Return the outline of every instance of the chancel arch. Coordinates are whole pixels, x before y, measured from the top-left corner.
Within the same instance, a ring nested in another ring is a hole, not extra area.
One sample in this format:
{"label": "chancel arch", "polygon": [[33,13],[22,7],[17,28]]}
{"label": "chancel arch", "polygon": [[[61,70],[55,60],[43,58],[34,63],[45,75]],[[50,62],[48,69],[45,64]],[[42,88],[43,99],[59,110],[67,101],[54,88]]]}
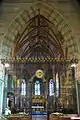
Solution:
{"label": "chancel arch", "polygon": [[[35,27],[38,23],[36,19],[37,19],[39,18],[41,20],[40,23],[42,22],[45,23],[45,28],[48,23],[50,25],[46,28],[48,29],[49,26],[49,32],[48,31],[48,30],[45,31],[47,35],[48,32],[49,39],[48,37],[47,39],[49,40],[45,41],[44,39],[44,43],[50,40],[51,43],[51,38],[55,40],[52,40],[53,42],[56,41],[57,43],[58,44],[53,44],[60,49],[61,53],[65,55],[64,56],[66,55],[66,51],[68,52],[68,56],[70,56],[70,52],[71,53],[75,54],[77,52],[77,48],[76,44],[74,40],[75,40],[75,38],[72,34],[72,32],[62,15],[61,15],[55,7],[53,7],[50,5],[49,5],[41,2],[37,2],[39,3],[36,3],[28,9],[24,9],[26,10],[20,12],[12,22],[9,28],[7,33],[5,34],[5,38],[12,47],[12,49],[10,49],[10,52],[14,58],[14,53],[16,53],[19,48],[19,46],[23,47],[25,43],[28,50],[29,54],[30,53],[30,49],[28,48],[29,46],[27,45],[31,43],[29,41],[29,35],[30,33],[35,31],[36,27]],[[40,37],[44,38],[45,40],[47,36],[43,36],[41,33]],[[36,38],[36,35],[31,38],[30,39]],[[35,25],[35,20],[36,20],[36,24]],[[52,37],[54,34],[54,38]],[[46,50],[48,49],[46,48],[45,48]],[[63,42],[63,46],[62,44]],[[21,57],[20,55],[19,57]],[[45,22],[46,21],[48,22]],[[41,27],[40,28],[41,30]],[[22,41],[24,42],[21,42]],[[23,50],[24,52],[24,49]]]}

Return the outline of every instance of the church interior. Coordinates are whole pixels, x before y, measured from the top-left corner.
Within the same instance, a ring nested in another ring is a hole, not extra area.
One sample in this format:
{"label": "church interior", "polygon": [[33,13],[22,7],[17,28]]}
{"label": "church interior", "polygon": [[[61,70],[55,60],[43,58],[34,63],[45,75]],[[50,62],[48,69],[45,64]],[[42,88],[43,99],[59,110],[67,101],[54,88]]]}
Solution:
{"label": "church interior", "polygon": [[80,61],[80,0],[2,0],[0,3],[0,97],[0,120],[72,120],[76,120],[80,119]]}

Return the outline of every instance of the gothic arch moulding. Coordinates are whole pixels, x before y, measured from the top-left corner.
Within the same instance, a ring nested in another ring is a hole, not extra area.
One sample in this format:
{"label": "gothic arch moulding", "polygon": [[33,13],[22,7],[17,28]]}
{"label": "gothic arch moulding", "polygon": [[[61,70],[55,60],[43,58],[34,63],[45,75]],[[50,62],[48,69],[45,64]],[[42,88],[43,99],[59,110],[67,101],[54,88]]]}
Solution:
{"label": "gothic arch moulding", "polygon": [[[7,40],[7,41],[9,44],[11,49],[10,50],[12,56],[14,55],[15,49],[15,48],[20,41],[19,41],[21,37],[25,36],[25,34],[28,34],[28,29],[27,29],[29,24],[29,20],[30,20],[36,16],[36,15],[41,14],[39,15],[46,17],[44,18],[48,20],[54,25],[50,26],[53,31],[54,29],[54,34],[58,35],[59,39],[60,37],[59,41],[57,42],[61,42],[60,44],[64,55],[65,56],[67,52],[68,57],[72,54],[74,54],[74,56],[77,51],[77,45],[75,41],[75,37],[72,34],[72,32],[68,25],[65,21],[63,17],[56,9],[57,8],[52,7],[51,5],[40,2],[39,2],[37,3],[36,3],[28,9],[25,10],[20,12],[12,22],[9,28],[7,34],[6,32],[5,39],[3,40]],[[63,40],[63,45],[62,42],[62,41],[60,41],[60,39],[64,39]],[[26,33],[25,31],[26,29]],[[62,35],[62,38],[61,37]]]}

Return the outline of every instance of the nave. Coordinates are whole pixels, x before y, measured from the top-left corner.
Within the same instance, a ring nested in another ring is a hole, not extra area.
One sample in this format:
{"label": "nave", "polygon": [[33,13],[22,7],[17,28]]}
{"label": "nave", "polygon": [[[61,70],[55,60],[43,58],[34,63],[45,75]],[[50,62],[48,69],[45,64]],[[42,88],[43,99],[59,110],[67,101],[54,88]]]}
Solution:
{"label": "nave", "polygon": [[65,120],[65,119],[69,120],[73,119],[72,117],[76,116],[80,116],[80,13],[80,4],[79,0],[2,0],[0,7],[0,65],[0,116],[6,119],[11,120],[41,120],[39,119],[46,120]]}

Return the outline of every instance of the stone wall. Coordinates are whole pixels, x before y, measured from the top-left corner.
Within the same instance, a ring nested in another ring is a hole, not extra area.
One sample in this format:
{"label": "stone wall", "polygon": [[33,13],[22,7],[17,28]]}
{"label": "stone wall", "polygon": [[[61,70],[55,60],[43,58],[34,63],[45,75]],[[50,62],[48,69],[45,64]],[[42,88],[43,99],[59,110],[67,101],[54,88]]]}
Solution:
{"label": "stone wall", "polygon": [[[15,1],[8,0],[4,0],[4,1],[1,6],[0,13],[0,47],[1,45],[0,50],[0,57],[3,56],[1,57],[8,56],[10,53],[10,45],[8,45],[12,43],[9,43],[13,41],[10,40],[6,42],[5,38],[4,37],[4,36],[7,32],[8,31],[10,30],[8,29],[10,25],[16,16],[18,16],[18,13],[24,10],[29,8],[34,5],[34,4],[38,2],[42,2],[48,4],[59,11],[62,15],[72,31],[72,33],[74,36],[74,38],[76,42],[77,46],[75,46],[76,48],[76,53],[75,53],[78,58],[80,59],[79,53],[80,51],[79,44],[80,46],[80,6],[78,2],[79,1],[74,0],[70,1],[72,0],[40,0],[42,1],[36,0],[13,0]],[[80,62],[79,64],[79,70],[80,68]],[[4,47],[1,46],[4,45]]]}

